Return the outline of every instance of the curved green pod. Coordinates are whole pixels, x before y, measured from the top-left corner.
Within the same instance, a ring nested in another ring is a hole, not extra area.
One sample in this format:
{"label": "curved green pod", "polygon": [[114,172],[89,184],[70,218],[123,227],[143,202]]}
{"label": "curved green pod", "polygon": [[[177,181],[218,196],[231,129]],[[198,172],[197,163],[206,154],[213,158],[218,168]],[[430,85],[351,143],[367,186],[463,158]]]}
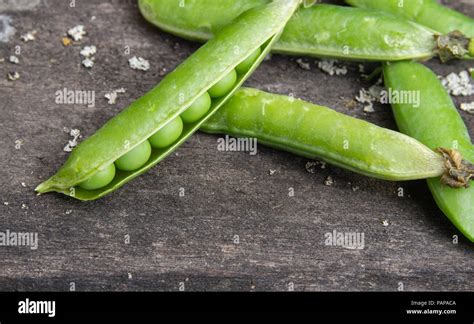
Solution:
{"label": "curved green pod", "polygon": [[442,5],[436,0],[345,0],[348,4],[362,8],[375,9],[392,13],[412,20],[445,34],[458,30],[468,37],[474,38],[474,19]]}
{"label": "curved green pod", "polygon": [[[451,98],[432,71],[423,65],[413,62],[400,62],[385,65],[384,70],[385,86],[394,93],[408,91],[420,94],[420,106],[409,103],[391,103],[398,127],[404,133],[418,140],[432,149],[439,147],[453,148],[459,151],[467,161],[474,162],[474,147],[471,141],[468,131]],[[458,190],[450,188],[441,184],[438,179],[429,179],[428,185],[439,207],[451,221],[469,240],[474,241],[474,187]]]}
{"label": "curved green pod", "polygon": [[[248,11],[220,32],[168,75],[154,88],[106,123],[103,127],[73,150],[67,161],[54,176],[39,185],[36,189],[39,193],[57,191],[81,200],[90,200],[99,198],[113,191],[150,168],[166,157],[198,129],[200,125],[224,104],[251,74],[262,61],[281,32],[284,26],[299,5],[301,0],[276,0],[268,4]],[[150,158],[144,165],[133,171],[117,170],[112,182],[102,188],[94,190],[85,190],[78,185],[143,143],[167,124],[175,119],[210,89],[216,85],[260,47],[261,54],[247,72],[239,74],[235,84],[229,92],[220,98],[212,98],[210,109],[199,120],[184,125],[181,135],[171,146],[163,149],[152,149]]]}
{"label": "curved green pod", "polygon": [[[324,4],[320,4],[307,8],[300,8],[286,25],[281,37],[272,48],[273,52],[296,55],[337,58],[348,60],[395,61],[409,59],[425,60],[437,55],[446,60],[456,57],[465,57],[466,49],[460,54],[453,48],[456,44],[459,48],[468,46],[462,41],[452,36],[443,36],[431,29],[406,19],[378,11]],[[231,0],[225,1],[203,0],[188,0],[184,2],[173,0],[139,0],[139,7],[142,14],[149,22],[170,33],[188,39],[202,41],[212,38],[215,33],[248,9],[268,2],[268,0]]]}
{"label": "curved green pod", "polygon": [[383,128],[362,120],[347,116],[325,107],[319,106],[291,97],[266,93],[255,89],[241,88],[222,108],[202,125],[201,130],[210,133],[225,133],[233,136],[256,138],[258,143],[293,153],[304,157],[322,159],[332,164],[364,175],[381,179],[397,181],[438,177],[445,172],[444,162],[442,157],[416,140],[403,134]]}

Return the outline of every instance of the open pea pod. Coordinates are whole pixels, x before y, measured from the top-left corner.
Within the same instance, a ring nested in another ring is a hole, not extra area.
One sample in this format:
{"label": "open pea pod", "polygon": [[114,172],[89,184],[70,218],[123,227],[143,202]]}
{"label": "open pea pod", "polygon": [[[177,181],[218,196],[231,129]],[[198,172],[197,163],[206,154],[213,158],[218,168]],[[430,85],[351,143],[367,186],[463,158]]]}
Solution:
{"label": "open pea pod", "polygon": [[334,110],[291,97],[273,94],[249,88],[241,88],[222,108],[202,125],[201,130],[210,133],[223,133],[238,137],[255,138],[261,144],[313,159],[322,159],[329,163],[367,176],[394,181],[423,179],[440,176],[446,172],[443,157],[416,140],[403,134],[377,126],[368,122],[339,113]]}
{"label": "open pea pod", "polygon": [[73,150],[67,161],[56,174],[35,189],[40,193],[56,191],[81,200],[93,200],[108,194],[144,172],[162,160],[180,145],[200,127],[202,123],[223,105],[252,73],[261,62],[279,36],[286,23],[300,4],[300,0],[275,0],[268,4],[248,11],[220,32],[168,75],[154,88],[106,123],[103,127]]}
{"label": "open pea pod", "polygon": [[[406,100],[402,102],[398,100],[393,100],[392,107],[398,127],[404,133],[418,140],[433,149],[438,147],[453,148],[460,152],[465,159],[472,163],[461,164],[457,157],[452,164],[458,164],[467,172],[474,170],[474,146],[471,141],[468,131],[451,98],[433,72],[423,65],[413,62],[400,62],[384,65],[384,76],[385,84],[394,98],[402,94],[407,98],[410,93],[419,95],[419,104]],[[464,189],[454,189],[440,183],[439,179],[428,179],[428,186],[439,207],[451,221],[469,240],[474,242],[474,186]],[[464,186],[465,181],[460,174],[452,172],[456,182]],[[445,179],[448,183],[453,180]]]}
{"label": "open pea pod", "polygon": [[345,0],[348,4],[359,7],[364,8],[381,10],[407,18],[434,29],[442,33],[449,33],[458,30],[468,37],[474,38],[474,19],[442,5],[436,0],[408,0],[404,1],[398,0]]}
{"label": "open pea pod", "polygon": [[[469,40],[461,35],[455,34],[445,35],[410,20],[380,11],[323,4],[299,9],[286,25],[281,37],[272,47],[274,52],[292,55],[304,55],[352,60],[377,61],[396,61],[410,59],[425,60],[437,55],[444,61],[456,58],[467,58],[474,55],[474,47],[469,52]],[[252,8],[266,3],[270,0],[229,0],[225,1],[203,0],[190,0],[183,2],[172,0],[139,0],[139,7],[142,14],[149,22],[170,33],[188,39],[202,41],[208,40],[242,13]]]}

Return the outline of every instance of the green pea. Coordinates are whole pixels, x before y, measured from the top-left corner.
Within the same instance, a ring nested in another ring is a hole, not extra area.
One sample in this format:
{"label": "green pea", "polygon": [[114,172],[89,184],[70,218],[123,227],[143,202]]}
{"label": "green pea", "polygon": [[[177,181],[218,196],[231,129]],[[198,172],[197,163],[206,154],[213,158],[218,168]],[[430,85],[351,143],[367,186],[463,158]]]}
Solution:
{"label": "green pea", "polygon": [[104,187],[110,183],[113,179],[115,175],[115,167],[113,162],[106,167],[102,169],[97,172],[92,176],[79,184],[79,187],[86,190],[95,190]]}
{"label": "green pea", "polygon": [[[430,148],[453,148],[460,152],[463,158],[474,164],[474,146],[471,141],[468,130],[450,96],[444,88],[435,73],[425,66],[414,62],[402,62],[384,65],[384,79],[386,87],[394,93],[416,94],[419,99],[418,103],[410,102],[392,103],[392,109],[399,129],[404,133],[418,140]],[[441,183],[439,178],[428,179],[428,186],[438,206],[450,220],[470,241],[474,242],[474,224],[473,220],[474,210],[474,185],[467,189],[455,189]]]}
{"label": "green pea", "polygon": [[[449,26],[436,31],[425,26],[425,21],[418,23],[378,10],[321,4],[307,8],[301,7],[287,24],[280,38],[272,48],[273,52],[300,56],[305,55],[349,60],[388,61],[397,61],[409,59],[424,60],[436,56],[444,60],[474,56],[474,48],[469,49],[467,43],[455,35],[439,35],[439,32],[447,34],[457,29],[461,31],[469,37],[474,37],[473,19],[451,10],[447,13],[448,9],[438,4],[430,4],[433,0],[406,0],[401,7],[400,0],[351,0],[350,3],[370,3],[364,6],[396,7],[401,11],[408,11],[416,15],[418,6],[433,8],[434,13],[425,15],[432,23]],[[211,39],[230,22],[235,20],[244,10],[257,7],[270,2],[270,0],[235,0],[219,1],[205,0],[197,1],[189,6],[179,6],[179,0],[139,0],[139,8],[146,19],[160,28],[175,35],[189,39],[203,41]],[[439,17],[438,12],[444,19],[433,19],[433,17]],[[241,74],[242,70],[236,70]]]}
{"label": "green pea", "polygon": [[212,98],[218,98],[223,96],[227,94],[233,87],[237,80],[237,74],[235,70],[233,70],[230,72],[213,86],[208,90],[209,94]]}
{"label": "green pea", "polygon": [[196,99],[192,105],[188,108],[180,115],[184,123],[192,123],[202,118],[208,111],[211,106],[211,99],[208,93],[206,92],[197,99]]}
{"label": "green pea", "polygon": [[238,65],[235,69],[237,73],[242,74],[246,72],[250,69],[253,64],[257,59],[261,53],[261,49],[259,48],[258,48],[242,62]]}
{"label": "green pea", "polygon": [[169,146],[175,142],[180,136],[183,130],[183,124],[182,119],[178,116],[170,122],[163,127],[153,135],[149,139],[151,146],[158,149],[165,148]]}
{"label": "green pea", "polygon": [[121,170],[126,171],[132,171],[137,169],[144,165],[147,162],[151,155],[151,146],[148,140],[146,140],[126,153],[118,159],[115,162],[116,167]]}

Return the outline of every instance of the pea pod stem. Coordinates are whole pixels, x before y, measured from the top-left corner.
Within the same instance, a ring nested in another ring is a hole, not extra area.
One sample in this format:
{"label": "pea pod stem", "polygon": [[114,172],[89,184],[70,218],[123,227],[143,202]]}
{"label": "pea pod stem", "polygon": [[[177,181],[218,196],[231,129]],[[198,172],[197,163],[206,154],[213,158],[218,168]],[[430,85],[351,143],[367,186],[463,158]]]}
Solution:
{"label": "pea pod stem", "polygon": [[322,159],[332,164],[364,175],[381,179],[396,181],[422,179],[440,176],[447,173],[446,160],[442,156],[415,140],[403,134],[379,127],[368,122],[347,116],[328,108],[319,106],[290,97],[272,94],[249,88],[242,88],[214,115],[202,125],[201,130],[210,133],[225,133],[233,136],[257,138],[258,143],[297,154],[305,157]]}
{"label": "pea pod stem", "polygon": [[453,59],[458,58],[474,58],[474,39],[470,39],[466,37],[462,33],[458,31],[454,31],[446,35],[436,35],[435,37],[437,45],[437,50],[439,57],[442,62],[447,62]]}
{"label": "pea pod stem", "polygon": [[[265,6],[248,11],[220,32],[162,80],[159,85],[134,102],[126,109],[106,123],[103,127],[73,150],[67,161],[56,174],[35,189],[39,193],[57,191],[81,200],[93,200],[108,194],[149,169],[167,156],[195,132],[201,124],[223,105],[261,63],[273,44],[279,37],[284,26],[299,5],[301,0],[276,0]],[[212,89],[241,63],[260,47],[262,52],[247,71],[238,75],[236,82],[224,96],[212,100],[211,106],[202,118],[194,122],[184,125],[181,136],[170,147],[152,150],[148,161],[141,167],[132,171],[117,170],[114,179],[105,187],[95,190],[85,190],[77,186],[101,170],[143,143],[186,110],[199,98]]]}
{"label": "pea pod stem", "polygon": [[474,176],[474,164],[473,164],[466,160],[464,160],[460,152],[456,150],[452,149],[439,148],[435,150],[442,154],[445,159],[446,172],[442,175],[441,179],[441,183],[449,186],[453,188],[469,188],[470,186],[469,182]]}
{"label": "pea pod stem", "polygon": [[[393,92],[400,92],[415,91],[420,94],[420,103],[415,106],[412,102],[392,103],[392,109],[399,129],[404,133],[418,140],[433,150],[440,147],[457,150],[464,158],[464,163],[459,157],[453,156],[449,164],[460,165],[462,169],[472,170],[472,162],[474,162],[474,146],[471,141],[468,131],[451,98],[439,81],[437,77],[429,68],[414,62],[399,62],[384,65],[384,74],[385,86]],[[440,183],[439,179],[428,179],[428,186],[438,206],[450,220],[470,241],[474,242],[474,187],[472,186],[466,189],[456,190]],[[443,178],[444,183],[462,185],[471,177],[464,175],[464,179],[456,178],[463,175],[458,171],[453,171],[451,179]]]}
{"label": "pea pod stem", "polygon": [[[351,60],[378,61],[396,61],[410,59],[425,60],[437,55],[444,61],[454,58],[465,58],[469,52],[469,46],[451,35],[442,35],[438,32],[409,20],[379,11],[324,4],[318,4],[308,8],[300,8],[290,20],[284,30],[281,38],[274,45],[272,50],[277,53],[292,55],[303,55]],[[202,0],[189,3],[182,7],[177,0],[139,0],[139,7],[143,15],[148,21],[166,31],[184,38],[202,41],[212,38],[215,33],[246,10],[266,3],[270,0],[230,0],[217,3],[213,0]]]}

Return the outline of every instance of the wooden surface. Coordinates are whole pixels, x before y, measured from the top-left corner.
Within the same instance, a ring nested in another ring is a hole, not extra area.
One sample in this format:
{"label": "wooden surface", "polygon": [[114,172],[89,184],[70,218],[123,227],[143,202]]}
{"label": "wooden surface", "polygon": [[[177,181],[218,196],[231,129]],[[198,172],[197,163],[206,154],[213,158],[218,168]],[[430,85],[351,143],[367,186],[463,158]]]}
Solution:
{"label": "wooden surface", "polygon": [[[80,202],[58,194],[35,196],[34,187],[57,170],[69,155],[63,149],[70,137],[62,128],[79,128],[84,137],[89,136],[106,121],[161,80],[165,70],[171,70],[193,52],[199,45],[169,35],[146,23],[138,13],[136,1],[83,0],[70,9],[67,0],[36,1],[26,9],[8,7],[1,13],[10,17],[17,32],[8,43],[0,43],[0,57],[8,58],[18,44],[21,48],[20,64],[0,63],[0,231],[38,232],[38,249],[0,246],[0,290],[69,290],[72,285],[79,291],[126,290],[279,290],[390,290],[473,290],[473,248],[437,208],[424,181],[397,183],[374,180],[330,166],[310,173],[305,170],[306,159],[260,146],[256,157],[244,152],[221,152],[217,150],[217,137],[199,133],[161,164],[113,194],[95,202]],[[311,70],[300,69],[294,58],[275,55],[258,69],[246,85],[282,94],[288,93],[395,130],[394,121],[389,106],[376,105],[374,114],[365,114],[360,104],[350,107],[360,88],[372,85],[360,77],[357,64],[349,64],[348,76],[329,76],[318,70],[311,58]],[[64,88],[74,90],[93,90],[97,94],[95,107],[55,104],[55,92]],[[360,232],[365,234],[365,249],[357,250],[325,245],[325,233],[334,232]],[[83,24],[88,34],[79,45],[65,47],[60,43],[64,32],[78,24]],[[85,45],[97,45],[96,64],[90,71],[81,66],[80,48]],[[443,66],[434,60],[428,64],[440,75],[466,70],[473,63],[457,62]],[[150,60],[151,68],[147,73],[129,69],[128,60],[133,54]],[[128,89],[115,105],[109,105],[103,96],[107,91],[121,87]],[[463,0],[451,5],[474,17],[474,3]],[[38,30],[36,42],[23,43],[18,36],[32,29]],[[13,83],[5,78],[7,71],[18,71],[22,77]],[[474,116],[461,112],[470,130],[474,130]],[[329,175],[335,180],[334,186],[327,186],[323,183]],[[470,98],[456,99],[457,104],[474,100]],[[17,140],[23,141],[20,149],[14,148]],[[459,236],[459,244],[453,244],[453,235]],[[398,197],[398,188],[403,188],[404,196]],[[180,188],[184,188],[185,196],[180,198]],[[294,197],[289,196],[290,188],[294,188]],[[125,53],[126,46],[130,46],[130,54]],[[376,65],[366,65],[368,71]]]}

